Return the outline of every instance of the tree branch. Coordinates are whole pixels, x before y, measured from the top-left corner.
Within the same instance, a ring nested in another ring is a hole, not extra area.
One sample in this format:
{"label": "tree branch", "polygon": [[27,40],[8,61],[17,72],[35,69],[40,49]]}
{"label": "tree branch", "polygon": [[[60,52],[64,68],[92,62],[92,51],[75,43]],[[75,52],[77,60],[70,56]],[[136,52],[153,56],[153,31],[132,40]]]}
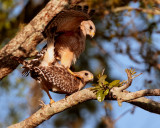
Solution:
{"label": "tree branch", "polygon": [[[9,128],[23,127],[28,128],[32,128],[37,126],[43,122],[43,121],[48,120],[52,116],[56,114],[74,106],[80,103],[90,100],[95,100],[96,98],[96,94],[91,90],[94,88],[88,88],[77,92],[69,96],[68,97],[54,103],[50,106],[51,105],[46,105],[28,118],[19,123],[12,125]],[[154,113],[160,114],[160,103],[154,101],[143,97],[140,98],[128,101],[124,101],[130,103],[148,111]],[[139,91],[136,93],[143,92],[143,95],[140,96],[156,95],[155,94],[160,97],[160,90],[158,89],[155,90],[151,89],[151,90],[149,89],[145,90]],[[132,95],[132,92],[125,91],[123,92],[122,92],[124,97],[121,98],[127,99],[128,95]],[[115,98],[111,92],[110,93],[106,98],[106,100],[115,100],[118,98]],[[133,94],[134,96],[136,92],[134,92]],[[148,91],[149,93],[149,94],[147,93]]]}
{"label": "tree branch", "polygon": [[153,113],[160,114],[160,103],[152,100],[150,99],[144,98],[146,97],[143,97],[129,101],[127,101],[127,102],[139,107],[145,110]]}
{"label": "tree branch", "polygon": [[127,93],[125,97],[126,97],[128,98],[124,98],[123,101],[127,101],[139,98],[145,96],[160,96],[160,89],[145,89],[147,90],[142,90],[130,93]]}
{"label": "tree branch", "polygon": [[58,13],[67,5],[68,5],[70,1],[70,4],[77,4],[75,3],[82,1],[80,0],[51,0],[45,7],[45,8],[40,11],[34,18],[35,19],[31,20],[29,24],[24,27],[24,29],[17,33],[17,35],[6,45],[0,50],[0,80],[2,79],[10,73],[17,67],[19,63],[16,61],[10,59],[11,56],[15,56],[20,57],[24,59],[34,54],[35,54],[35,49],[38,43],[39,43],[43,40],[43,36],[42,33],[45,27],[52,18]]}
{"label": "tree branch", "polygon": [[125,6],[123,7],[118,7],[112,10],[114,12],[120,12],[126,10],[130,11],[134,10],[140,12],[146,13],[154,15],[160,15],[160,10],[159,12],[158,8],[149,9],[139,8],[134,8],[129,6]]}
{"label": "tree branch", "polygon": [[128,82],[122,86],[118,88],[120,92],[121,91],[122,91],[128,88],[132,83],[132,76],[129,69],[126,69],[127,76],[128,78]]}

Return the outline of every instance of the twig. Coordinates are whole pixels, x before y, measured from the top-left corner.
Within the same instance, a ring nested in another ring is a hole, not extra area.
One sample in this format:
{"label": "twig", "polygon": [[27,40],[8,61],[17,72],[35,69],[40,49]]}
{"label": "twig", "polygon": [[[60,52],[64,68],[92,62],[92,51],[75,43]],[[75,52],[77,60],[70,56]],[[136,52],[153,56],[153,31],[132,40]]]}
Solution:
{"label": "twig", "polygon": [[120,87],[119,88],[120,91],[122,91],[126,89],[131,85],[132,81],[132,76],[130,71],[128,70],[130,69],[126,69],[127,76],[128,78],[127,83]]}
{"label": "twig", "polygon": [[151,14],[156,15],[160,15],[160,11],[159,10],[154,8],[155,9],[151,9],[137,8],[133,8],[129,6],[125,6],[121,7],[118,7],[112,10],[114,12],[120,12],[126,10],[130,11],[134,10],[140,12]]}

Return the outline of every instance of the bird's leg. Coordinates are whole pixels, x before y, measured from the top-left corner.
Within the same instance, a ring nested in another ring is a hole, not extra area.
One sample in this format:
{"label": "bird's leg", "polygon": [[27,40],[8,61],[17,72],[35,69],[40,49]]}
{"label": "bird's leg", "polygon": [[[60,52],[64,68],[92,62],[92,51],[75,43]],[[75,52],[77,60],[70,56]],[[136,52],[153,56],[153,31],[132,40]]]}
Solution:
{"label": "bird's leg", "polygon": [[49,96],[50,100],[50,104],[49,102],[50,105],[55,102],[52,98],[49,93],[49,91],[46,91],[48,96]]}
{"label": "bird's leg", "polygon": [[43,87],[43,90],[46,91],[47,94],[50,100],[50,104],[49,102],[50,105],[55,102],[52,98],[50,94],[49,95],[49,90],[45,87]]}
{"label": "bird's leg", "polygon": [[80,75],[76,74],[73,72],[68,68],[67,67],[68,72],[74,76],[79,78],[82,79],[82,77]]}
{"label": "bird's leg", "polygon": [[72,94],[66,94],[65,97],[65,99],[69,96]]}
{"label": "bird's leg", "polygon": [[71,49],[67,48],[65,49],[64,49],[60,51],[61,57],[61,63],[66,69],[67,67],[68,72],[73,75],[73,76],[78,77],[81,79],[82,77],[77,74],[76,74],[69,69],[71,65],[73,60],[74,60],[74,55],[75,57],[74,52],[73,52],[69,50]]}

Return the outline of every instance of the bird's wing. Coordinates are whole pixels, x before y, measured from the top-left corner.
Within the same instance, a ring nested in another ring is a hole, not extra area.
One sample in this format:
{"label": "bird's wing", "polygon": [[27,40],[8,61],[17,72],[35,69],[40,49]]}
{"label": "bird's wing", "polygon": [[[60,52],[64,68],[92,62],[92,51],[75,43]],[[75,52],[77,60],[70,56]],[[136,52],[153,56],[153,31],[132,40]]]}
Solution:
{"label": "bird's wing", "polygon": [[83,20],[89,20],[94,11],[92,10],[88,11],[88,6],[84,6],[83,8],[80,6],[75,6],[75,7],[68,9],[62,11],[55,16],[48,24],[45,28],[43,33],[44,37],[48,37],[48,33],[50,36],[50,33],[57,33],[61,32],[72,31],[78,28],[80,24]]}
{"label": "bird's wing", "polygon": [[48,87],[52,88],[56,87],[57,88],[64,93],[66,93],[70,94],[76,91],[78,91],[79,83],[80,85],[80,80],[73,76],[69,73],[68,72],[64,67],[60,66],[60,67],[53,65],[52,66],[46,67],[39,67],[39,69],[40,69],[42,73],[41,74],[42,78],[43,76],[48,83],[49,81],[49,85]]}
{"label": "bird's wing", "polygon": [[[35,55],[34,59],[28,61],[29,64],[33,66],[34,65],[35,66],[39,66],[41,62],[41,60],[42,60],[47,49],[47,45],[45,45],[40,52],[39,52]],[[28,67],[24,66],[23,65],[24,70],[22,72],[23,77],[24,76],[28,76],[30,72],[30,69]],[[26,60],[26,62],[27,62],[27,61]]]}

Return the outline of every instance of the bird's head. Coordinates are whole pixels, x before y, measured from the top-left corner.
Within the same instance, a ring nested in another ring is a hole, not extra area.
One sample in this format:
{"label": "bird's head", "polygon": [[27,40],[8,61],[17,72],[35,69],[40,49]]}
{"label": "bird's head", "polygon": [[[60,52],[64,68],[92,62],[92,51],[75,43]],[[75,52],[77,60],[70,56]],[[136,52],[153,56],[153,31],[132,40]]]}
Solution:
{"label": "bird's head", "polygon": [[92,81],[94,77],[92,73],[88,71],[84,70],[79,72],[74,72],[74,74],[76,74],[81,77],[81,82],[79,86],[79,89],[77,90],[80,90],[85,86],[87,82]]}
{"label": "bird's head", "polygon": [[88,71],[84,70],[84,71],[77,72],[73,72],[78,75],[82,78],[85,83],[93,80],[94,77],[92,73]]}
{"label": "bird's head", "polygon": [[91,35],[89,36],[94,37],[96,30],[94,23],[90,20],[86,20],[88,21],[82,21],[80,27],[82,31],[85,36],[87,35]]}

